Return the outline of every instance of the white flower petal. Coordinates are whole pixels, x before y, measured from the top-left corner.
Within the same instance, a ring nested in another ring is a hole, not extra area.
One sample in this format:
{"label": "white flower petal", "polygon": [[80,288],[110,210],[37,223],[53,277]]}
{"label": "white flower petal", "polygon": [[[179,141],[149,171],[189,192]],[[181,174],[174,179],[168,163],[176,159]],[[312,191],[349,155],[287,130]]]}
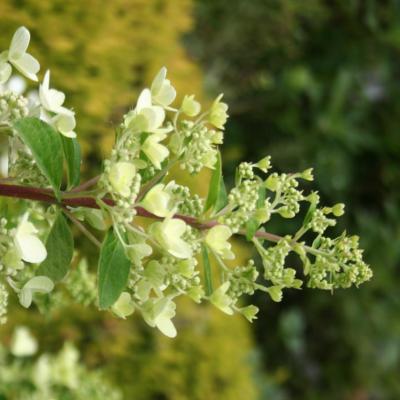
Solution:
{"label": "white flower petal", "polygon": [[226,259],[234,259],[234,254],[231,250],[231,245],[227,240],[232,236],[232,232],[230,228],[224,225],[218,225],[211,228],[207,233],[205,240],[208,246],[218,254]]}
{"label": "white flower petal", "polygon": [[71,138],[72,139],[77,137],[77,134],[73,131],[69,131],[71,132],[61,132],[62,135],[68,138]]}
{"label": "white flower petal", "polygon": [[131,296],[128,292],[122,292],[117,301],[113,304],[112,309],[112,310],[115,314],[121,318],[126,319],[126,317],[130,315],[134,312],[135,308]]}
{"label": "white flower petal", "polygon": [[13,60],[22,56],[26,51],[29,45],[30,39],[30,33],[27,28],[23,27],[21,27],[17,29],[18,30],[14,33],[9,50],[9,60]]}
{"label": "white flower petal", "polygon": [[33,295],[31,290],[27,289],[22,289],[20,293],[18,295],[20,304],[25,308],[29,308],[31,304],[33,299]]}
{"label": "white flower petal", "polygon": [[188,243],[181,239],[173,239],[175,240],[170,240],[169,245],[168,251],[169,253],[177,258],[186,259],[191,257],[192,255],[192,249]]}
{"label": "white flower petal", "polygon": [[165,245],[169,253],[178,258],[182,258],[184,259],[192,257],[192,250],[188,243],[187,243],[180,237],[186,232],[187,226],[185,222],[179,219],[166,219],[163,223],[162,234]]}
{"label": "white flower petal", "polygon": [[53,109],[57,110],[63,104],[65,100],[65,94],[62,92],[54,89],[50,89],[48,94],[49,96],[49,101]]}
{"label": "white flower petal", "polygon": [[45,276],[35,276],[29,280],[24,286],[24,289],[29,289],[33,291],[35,294],[35,292],[44,293],[48,293],[52,291],[54,287],[54,285],[53,281],[49,278]]}
{"label": "white flower petal", "polygon": [[151,91],[152,95],[156,95],[160,90],[162,86],[167,74],[167,70],[166,67],[162,67],[154,79],[151,86]]}
{"label": "white flower petal", "polygon": [[171,85],[169,80],[165,80],[159,91],[156,96],[153,96],[154,100],[158,103],[165,107],[169,106],[175,99],[176,97],[176,92],[175,88]]}
{"label": "white flower petal", "polygon": [[109,174],[109,179],[112,186],[113,190],[119,194],[124,197],[128,197],[131,192],[131,187],[132,181],[136,173],[136,168],[132,163],[126,162],[120,162],[115,163],[111,166]]}
{"label": "white flower petal", "polygon": [[142,202],[142,206],[148,211],[160,217],[164,217],[168,216],[171,211],[170,206],[171,196],[168,192],[164,190],[164,184],[157,184],[148,192]]}
{"label": "white flower petal", "polygon": [[147,121],[148,125],[146,129],[149,132],[153,132],[161,126],[165,118],[165,113],[162,107],[157,106],[153,106],[151,107],[147,107],[142,109],[140,113],[140,115],[144,115]]}
{"label": "white flower petal", "polygon": [[40,69],[40,65],[38,61],[32,56],[30,54],[24,53],[20,58],[10,60],[11,63],[25,76],[30,79],[34,81],[37,81],[38,79],[36,74],[38,73]]}
{"label": "white flower petal", "polygon": [[12,68],[10,64],[6,62],[0,64],[0,84],[3,84],[8,81],[10,77],[12,72]]}
{"label": "white flower petal", "polygon": [[149,89],[144,89],[140,94],[138,99],[137,102],[136,111],[139,113],[142,109],[147,107],[151,107],[152,103],[151,102],[151,93]]}
{"label": "white flower petal", "polygon": [[169,152],[168,148],[158,142],[164,139],[165,135],[161,134],[153,134],[148,137],[143,144],[142,150],[150,160],[157,169],[161,169],[161,163],[169,156]]}
{"label": "white flower petal", "polygon": [[155,323],[156,327],[166,336],[172,338],[176,337],[177,333],[175,326],[169,318],[163,316],[159,316],[161,317],[156,318]]}
{"label": "white flower petal", "polygon": [[47,252],[45,247],[39,238],[33,235],[29,234],[20,234],[15,236],[15,243],[20,255],[22,260],[31,263],[40,263],[44,261],[47,256]]}

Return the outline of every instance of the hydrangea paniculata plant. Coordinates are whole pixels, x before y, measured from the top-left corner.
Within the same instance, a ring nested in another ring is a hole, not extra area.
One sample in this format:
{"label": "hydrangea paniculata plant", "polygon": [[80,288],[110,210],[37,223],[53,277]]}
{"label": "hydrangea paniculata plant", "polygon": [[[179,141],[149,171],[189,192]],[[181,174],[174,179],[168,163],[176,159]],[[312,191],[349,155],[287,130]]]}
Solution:
{"label": "hydrangea paniculata plant", "polygon": [[[62,301],[55,289],[64,283],[73,299],[85,305],[94,304],[124,319],[134,312],[140,313],[148,324],[171,338],[177,334],[174,322],[177,297],[187,296],[197,303],[207,300],[226,314],[240,313],[250,321],[257,317],[257,307],[243,304],[257,290],[263,291],[275,301],[281,301],[284,289],[308,287],[329,290],[357,286],[371,278],[371,270],[363,260],[357,236],[348,236],[346,232],[335,238],[326,237],[326,232],[344,212],[344,206],[320,207],[318,192],[305,193],[300,182],[313,180],[312,169],[290,174],[271,172],[270,156],[255,163],[242,162],[237,168],[234,188],[227,192],[224,184],[219,146],[223,143],[228,107],[219,95],[209,109],[204,110],[193,95],[185,95],[181,103],[176,102],[176,90],[167,78],[167,70],[162,68],[149,87],[142,91],[135,106],[127,113],[116,130],[115,144],[99,176],[80,184],[80,155],[74,111],[65,106],[65,95],[50,86],[50,71],[46,72],[35,96],[26,97],[13,91],[9,83],[13,67],[26,78],[38,81],[39,63],[27,52],[30,36],[28,30],[21,26],[14,35],[9,50],[0,54],[0,132],[8,137],[8,176],[0,182],[0,195],[22,199],[19,215],[2,216],[0,227],[0,321],[5,322],[9,291],[17,293],[22,306],[29,307],[33,301],[43,308],[43,294]],[[74,244],[68,221],[78,227],[100,250],[97,276],[89,270],[84,258],[72,272],[69,267],[74,254]],[[170,169],[177,166],[194,176],[205,168],[212,171],[208,194],[205,199],[171,178]],[[292,218],[304,211],[306,216],[298,230],[283,237],[267,231],[271,217]],[[233,235],[241,235],[254,246],[255,258],[261,259],[260,266],[252,258],[244,265],[231,266],[236,257],[231,241]],[[285,262],[290,254],[296,255],[303,268],[289,268]],[[101,244],[98,238],[102,231],[104,237]],[[148,223],[142,223],[142,217],[148,218]]]}

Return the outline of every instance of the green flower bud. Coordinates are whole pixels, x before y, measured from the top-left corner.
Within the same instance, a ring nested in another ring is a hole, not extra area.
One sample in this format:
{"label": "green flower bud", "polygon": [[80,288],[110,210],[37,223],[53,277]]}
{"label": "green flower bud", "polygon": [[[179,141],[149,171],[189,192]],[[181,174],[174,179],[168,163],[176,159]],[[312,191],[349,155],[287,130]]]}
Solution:
{"label": "green flower bud", "polygon": [[202,287],[203,286],[193,286],[195,287],[191,287],[187,293],[187,294],[191,299],[197,303],[200,303],[202,298],[204,297],[205,293]]}
{"label": "green flower bud", "polygon": [[264,172],[266,173],[270,168],[271,166],[271,158],[272,157],[268,156],[262,159],[256,164],[255,164],[257,168],[258,168]]}
{"label": "green flower bud", "polygon": [[181,108],[181,111],[185,114],[190,117],[193,117],[199,114],[201,110],[201,106],[200,103],[195,100],[194,99],[194,95],[186,95],[183,100]]}
{"label": "green flower bud", "polygon": [[311,203],[316,205],[317,204],[319,203],[320,198],[318,194],[318,193],[313,191],[304,199]]}
{"label": "green flower bud", "polygon": [[227,112],[228,108],[227,104],[220,102],[220,101],[223,96],[221,93],[214,102],[211,107],[210,113],[209,116],[209,122],[217,128],[220,129],[224,129],[224,126],[227,120],[228,116]]}
{"label": "green flower bud", "polygon": [[295,212],[291,210],[286,207],[281,207],[278,212],[284,218],[293,218],[295,216]]}
{"label": "green flower bud", "polygon": [[345,206],[343,203],[338,203],[332,207],[332,212],[334,216],[339,217],[343,215],[345,211],[344,212]]}
{"label": "green flower bud", "polygon": [[230,286],[230,282],[224,282],[219,288],[214,291],[210,297],[210,302],[215,306],[225,313],[229,315],[233,315],[233,309],[231,308],[232,304],[232,299],[226,293],[228,290]]}
{"label": "green flower bud", "polygon": [[273,192],[276,191],[280,183],[279,178],[277,174],[273,174],[269,176],[265,182],[265,187]]}
{"label": "green flower bud", "polygon": [[313,176],[313,168],[309,168],[301,173],[301,178],[302,178],[308,181],[313,181],[314,177]]}
{"label": "green flower bud", "polygon": [[250,322],[253,322],[254,319],[258,319],[257,318],[256,314],[260,311],[259,310],[257,307],[253,305],[249,305],[249,306],[242,308],[240,308],[240,311],[245,318]]}
{"label": "green flower bud", "polygon": [[259,223],[262,224],[263,224],[269,221],[271,214],[269,209],[265,207],[266,208],[261,208],[257,209],[254,215],[254,216]]}
{"label": "green flower bud", "polygon": [[267,289],[267,290],[272,300],[276,302],[281,302],[283,294],[282,291],[281,287],[277,286],[272,286],[268,288]]}

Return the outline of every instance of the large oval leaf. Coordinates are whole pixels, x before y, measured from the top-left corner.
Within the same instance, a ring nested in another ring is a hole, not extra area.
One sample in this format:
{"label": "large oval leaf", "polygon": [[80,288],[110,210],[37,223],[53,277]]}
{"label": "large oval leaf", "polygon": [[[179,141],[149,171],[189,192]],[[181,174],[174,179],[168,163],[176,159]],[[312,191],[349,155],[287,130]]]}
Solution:
{"label": "large oval leaf", "polygon": [[14,127],[20,137],[25,144],[31,151],[34,158],[40,170],[47,179],[53,188],[56,195],[59,198],[63,169],[63,153],[62,142],[60,136],[51,126],[35,117],[28,117],[17,120],[14,124]]}
{"label": "large oval leaf", "polygon": [[62,279],[68,271],[72,259],[74,246],[73,237],[70,228],[62,214],[59,215],[53,225],[46,243],[47,257],[40,266],[37,272],[37,274],[46,276],[52,279],[52,281],[56,282]]}
{"label": "large oval leaf", "polygon": [[126,286],[128,279],[131,261],[126,257],[123,246],[111,228],[105,238],[101,249],[99,261],[98,274],[99,307],[103,309],[107,308],[113,305],[120,295]]}

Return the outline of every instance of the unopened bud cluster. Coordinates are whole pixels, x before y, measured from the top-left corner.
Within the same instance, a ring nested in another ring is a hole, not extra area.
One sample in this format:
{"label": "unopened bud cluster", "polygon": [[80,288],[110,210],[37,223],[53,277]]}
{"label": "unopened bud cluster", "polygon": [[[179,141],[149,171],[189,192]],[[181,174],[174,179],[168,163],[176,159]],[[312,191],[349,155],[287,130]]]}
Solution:
{"label": "unopened bud cluster", "polygon": [[29,111],[28,106],[28,100],[24,96],[16,94],[8,90],[0,94],[0,124],[10,124],[15,121],[28,115]]}

